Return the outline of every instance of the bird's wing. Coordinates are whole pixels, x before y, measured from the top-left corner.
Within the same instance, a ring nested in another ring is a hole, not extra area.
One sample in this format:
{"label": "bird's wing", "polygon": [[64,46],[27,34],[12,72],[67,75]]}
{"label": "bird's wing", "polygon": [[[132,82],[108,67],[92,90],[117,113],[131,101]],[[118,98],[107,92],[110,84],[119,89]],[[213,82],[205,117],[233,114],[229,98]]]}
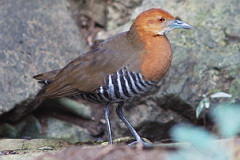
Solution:
{"label": "bird's wing", "polygon": [[33,76],[33,78],[38,80],[40,81],[49,80],[47,81],[52,81],[55,77],[60,71],[60,68],[59,70],[55,70],[43,73]]}
{"label": "bird's wing", "polygon": [[[76,59],[70,63],[59,72],[48,86],[39,92],[39,96],[45,98],[52,98],[65,96],[69,96],[81,93],[82,92],[94,92],[104,83],[104,79],[109,75],[117,71],[123,67],[129,65],[129,60],[132,57],[128,54],[102,47],[99,47]],[[134,62],[131,62],[130,66],[134,66]],[[135,63],[137,62],[135,59]]]}

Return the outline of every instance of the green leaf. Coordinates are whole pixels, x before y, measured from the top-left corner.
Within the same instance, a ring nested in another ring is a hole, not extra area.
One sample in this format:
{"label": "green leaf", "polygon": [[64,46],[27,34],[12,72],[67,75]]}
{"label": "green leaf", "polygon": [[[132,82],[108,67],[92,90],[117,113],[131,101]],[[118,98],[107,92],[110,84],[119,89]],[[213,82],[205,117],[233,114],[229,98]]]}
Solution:
{"label": "green leaf", "polygon": [[200,118],[199,117],[202,112],[204,108],[209,108],[210,104],[209,98],[208,97],[204,97],[199,103],[196,109],[196,118]]}

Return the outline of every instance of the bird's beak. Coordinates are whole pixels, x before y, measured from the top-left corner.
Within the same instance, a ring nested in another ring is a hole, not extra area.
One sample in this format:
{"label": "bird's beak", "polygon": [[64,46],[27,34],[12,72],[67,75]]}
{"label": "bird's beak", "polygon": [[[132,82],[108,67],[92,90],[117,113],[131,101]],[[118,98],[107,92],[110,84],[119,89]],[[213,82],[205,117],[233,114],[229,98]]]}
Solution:
{"label": "bird's beak", "polygon": [[194,27],[190,25],[179,20],[174,20],[168,25],[170,25],[172,29],[178,28],[185,29],[194,29]]}

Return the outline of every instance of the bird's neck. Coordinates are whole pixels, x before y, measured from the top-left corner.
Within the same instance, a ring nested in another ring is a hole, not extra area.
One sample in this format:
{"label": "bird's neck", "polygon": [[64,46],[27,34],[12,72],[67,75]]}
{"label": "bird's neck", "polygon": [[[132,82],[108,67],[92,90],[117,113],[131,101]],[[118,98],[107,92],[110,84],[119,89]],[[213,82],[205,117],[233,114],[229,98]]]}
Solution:
{"label": "bird's neck", "polygon": [[127,36],[129,41],[128,42],[136,49],[143,50],[144,48],[144,42],[142,41],[140,36],[137,31],[135,27],[133,27],[133,24],[130,29],[127,33]]}
{"label": "bird's neck", "polygon": [[139,32],[136,28],[132,27],[130,31],[131,32],[133,37],[137,37],[136,40],[137,40],[141,42],[136,42],[144,46],[144,52],[141,56],[141,60],[140,71],[143,76],[144,76],[145,80],[158,81],[165,75],[169,68],[171,63],[172,57],[172,52],[171,47],[169,41],[166,36],[155,36],[149,35],[145,33]]}

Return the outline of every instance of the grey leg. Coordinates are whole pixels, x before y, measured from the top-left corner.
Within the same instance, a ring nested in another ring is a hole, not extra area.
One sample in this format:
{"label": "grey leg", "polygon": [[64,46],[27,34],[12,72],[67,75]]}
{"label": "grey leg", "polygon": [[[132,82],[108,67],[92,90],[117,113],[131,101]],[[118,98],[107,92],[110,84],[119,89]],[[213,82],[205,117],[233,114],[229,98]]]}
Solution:
{"label": "grey leg", "polygon": [[113,143],[112,139],[111,126],[109,118],[109,103],[105,106],[104,111],[105,118],[107,129],[108,139],[108,143],[110,144],[114,144]]}
{"label": "grey leg", "polygon": [[120,102],[117,107],[116,110],[116,112],[118,116],[124,123],[130,131],[136,140],[137,142],[145,144],[143,143],[145,143],[142,139],[138,134],[135,129],[134,129],[130,123],[123,114],[122,110],[124,103],[125,102]]}

